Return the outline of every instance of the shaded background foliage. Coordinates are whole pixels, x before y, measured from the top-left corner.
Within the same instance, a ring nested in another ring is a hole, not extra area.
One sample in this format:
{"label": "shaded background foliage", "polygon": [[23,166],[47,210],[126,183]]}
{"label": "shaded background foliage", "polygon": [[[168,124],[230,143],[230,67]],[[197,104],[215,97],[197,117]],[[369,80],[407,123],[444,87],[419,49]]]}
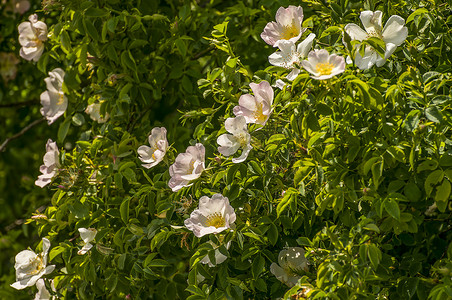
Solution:
{"label": "shaded background foliage", "polygon": [[[26,247],[36,245],[41,236],[49,236],[52,242],[51,261],[59,267],[65,265],[70,276],[60,276],[58,287],[72,287],[64,296],[86,298],[103,297],[180,298],[201,299],[271,298],[282,297],[287,289],[267,270],[284,246],[305,246],[312,265],[301,281],[315,285],[318,299],[384,298],[445,299],[452,297],[450,286],[452,252],[450,230],[450,146],[451,10],[449,2],[421,1],[391,1],[391,5],[376,1],[303,1],[304,25],[317,35],[317,45],[347,56],[340,26],[357,21],[361,10],[383,10],[384,20],[396,13],[406,19],[409,32],[407,40],[383,67],[361,72],[350,66],[338,81],[316,82],[303,74],[286,90],[276,92],[275,110],[266,128],[253,134],[254,151],[246,163],[234,165],[223,158],[216,159],[216,138],[240,95],[249,92],[248,83],[266,79],[272,83],[285,74],[281,68],[269,67],[267,58],[274,50],[258,37],[280,6],[295,5],[289,1],[104,1],[36,1],[24,15],[3,9],[0,30],[0,52],[12,52],[18,57],[17,25],[36,11],[52,33],[40,61],[35,64],[19,59],[17,76],[0,84],[1,142],[41,117],[39,99],[47,72],[58,66],[66,70],[65,89],[70,105],[65,115],[49,127],[44,121],[8,144],[0,159],[1,251],[2,297],[28,298],[32,291],[16,291],[8,286],[14,281],[14,256]],[[229,197],[238,214],[237,229],[222,236],[197,239],[179,227],[200,198],[217,192]],[[211,166],[193,186],[174,194],[165,186],[169,178],[167,170],[175,155],[196,141],[206,144],[206,164]],[[142,170],[136,157],[137,146],[146,144],[148,132],[155,126],[166,126],[173,147],[164,163],[149,171]],[[40,189],[34,185],[48,137],[66,150],[64,169],[50,188]],[[78,227],[98,227],[98,246],[87,256],[76,256]],[[232,240],[228,261],[212,269],[198,263],[199,259],[213,252],[209,239],[219,244]],[[83,111],[88,103],[104,99],[103,110],[111,114],[108,124],[93,123]],[[38,208],[43,211],[49,219],[24,224]],[[433,217],[425,216],[424,211],[436,201],[441,210]],[[196,280],[199,273],[207,279],[202,284]]]}

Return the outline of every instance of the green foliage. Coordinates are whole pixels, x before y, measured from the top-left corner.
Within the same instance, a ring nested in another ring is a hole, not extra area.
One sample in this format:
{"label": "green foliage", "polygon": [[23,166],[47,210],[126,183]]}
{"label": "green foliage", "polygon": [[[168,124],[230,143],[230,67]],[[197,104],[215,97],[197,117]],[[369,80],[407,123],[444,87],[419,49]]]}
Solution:
{"label": "green foliage", "polygon": [[[257,0],[237,1],[119,1],[115,0],[81,1],[44,1],[42,10],[33,2],[30,12],[36,11],[49,27],[49,39],[37,64],[21,60],[16,77],[0,85],[0,109],[4,140],[41,117],[38,97],[45,88],[44,77],[57,66],[65,70],[63,90],[70,102],[64,116],[50,126],[43,122],[8,144],[0,162],[0,202],[4,207],[0,236],[3,282],[0,297],[26,298],[36,291],[17,291],[8,286],[14,282],[14,256],[20,251],[36,245],[42,236],[51,239],[49,261],[57,270],[44,278],[54,279],[57,295],[66,299],[122,298],[179,299],[301,299],[451,299],[452,250],[451,219],[452,143],[450,139],[452,122],[451,32],[451,4],[432,1],[310,1],[301,2]],[[360,71],[353,63],[346,66],[345,72],[327,80],[315,80],[303,71],[292,83],[286,79],[287,69],[268,65],[268,56],[276,50],[262,41],[260,34],[280,6],[301,5],[304,11],[304,38],[311,32],[316,34],[315,48],[354,58],[370,47],[384,58],[386,43],[375,36],[362,42],[360,48],[344,31],[345,24],[358,23],[361,10],[382,10],[384,23],[392,14],[405,18],[409,37],[382,66]],[[248,84],[265,80],[274,85],[279,78],[288,84],[281,90],[276,88],[271,117],[265,126],[250,125],[252,151],[243,163],[235,163],[218,153],[216,142],[241,95],[251,92]],[[202,197],[219,193],[228,198],[237,216],[235,228],[198,238],[183,225]],[[206,147],[206,171],[190,186],[173,193],[167,185],[170,175],[168,169],[179,152],[198,142]],[[298,284],[289,289],[270,272],[282,248],[304,247],[310,268],[299,272]],[[167,129],[170,147],[163,161],[151,169],[142,168],[136,149],[145,143],[152,128],[162,126]],[[47,138],[55,139],[61,152],[61,165],[49,188],[34,187]],[[26,17],[4,10],[0,30],[0,51],[19,54],[17,26]],[[76,255],[82,246],[78,229],[92,227],[98,231],[91,250],[85,255]],[[101,114],[110,118],[100,125],[83,112],[89,104],[101,102]],[[218,253],[228,258],[219,264]],[[214,266],[203,263],[206,256]],[[18,108],[15,104],[32,100]]]}

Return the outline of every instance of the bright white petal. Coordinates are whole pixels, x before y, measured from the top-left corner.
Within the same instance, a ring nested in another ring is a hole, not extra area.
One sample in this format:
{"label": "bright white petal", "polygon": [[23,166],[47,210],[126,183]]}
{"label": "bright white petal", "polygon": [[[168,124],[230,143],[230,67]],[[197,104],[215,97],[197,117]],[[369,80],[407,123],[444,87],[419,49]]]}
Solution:
{"label": "bright white petal", "polygon": [[[299,75],[300,71],[299,69],[295,68],[286,76],[287,79],[291,81],[295,80],[298,75]],[[284,85],[284,82],[283,83]]]}
{"label": "bright white petal", "polygon": [[345,26],[345,30],[352,40],[355,40],[362,41],[366,39],[367,39],[367,32],[365,31],[357,25],[352,23],[350,23]]}
{"label": "bright white petal", "polygon": [[312,44],[316,36],[316,35],[312,33],[310,34],[309,34],[307,38],[300,43],[297,47],[297,51],[301,58],[303,58],[307,57],[308,54],[312,47]]}
{"label": "bright white petal", "polygon": [[408,33],[408,29],[405,25],[405,20],[401,17],[397,15],[392,15],[386,23],[382,33],[384,43],[391,43],[397,46],[401,45],[407,37]]}

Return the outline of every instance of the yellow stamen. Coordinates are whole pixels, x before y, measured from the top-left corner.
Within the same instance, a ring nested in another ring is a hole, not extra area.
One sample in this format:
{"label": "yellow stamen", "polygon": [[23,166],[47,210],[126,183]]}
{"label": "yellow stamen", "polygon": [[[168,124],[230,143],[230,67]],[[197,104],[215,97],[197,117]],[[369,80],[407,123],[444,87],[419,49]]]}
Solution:
{"label": "yellow stamen", "polygon": [[256,111],[254,112],[254,116],[258,123],[262,123],[266,121],[267,116],[263,114],[263,104],[261,103],[256,103]]}
{"label": "yellow stamen", "polygon": [[224,227],[226,222],[224,218],[220,213],[216,212],[207,217],[206,224],[204,225],[209,226],[214,226],[215,228]]}
{"label": "yellow stamen", "polygon": [[334,67],[334,65],[328,62],[329,63],[317,63],[316,68],[317,73],[319,73],[319,75],[329,75],[331,74]]}
{"label": "yellow stamen", "polygon": [[29,268],[26,272],[27,275],[34,275],[39,274],[44,267],[42,259],[40,255],[36,256],[36,257],[29,260],[30,267]]}
{"label": "yellow stamen", "polygon": [[63,104],[64,100],[64,94],[63,93],[59,93],[59,99],[57,103],[57,105],[59,105]]}
{"label": "yellow stamen", "polygon": [[298,36],[299,32],[299,31],[296,27],[294,23],[292,23],[292,24],[288,26],[284,26],[283,32],[281,34],[281,39],[288,40],[294,37]]}

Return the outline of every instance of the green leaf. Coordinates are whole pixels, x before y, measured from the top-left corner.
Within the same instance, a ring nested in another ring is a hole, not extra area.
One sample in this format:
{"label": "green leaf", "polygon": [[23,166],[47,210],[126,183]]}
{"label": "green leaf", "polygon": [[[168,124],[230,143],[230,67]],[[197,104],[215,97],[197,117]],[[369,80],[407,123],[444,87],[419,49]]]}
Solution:
{"label": "green leaf", "polygon": [[309,111],[308,115],[306,116],[306,120],[308,128],[312,130],[313,131],[318,131],[321,129],[320,125],[318,121],[318,119],[312,111]]}
{"label": "green leaf", "polygon": [[368,256],[374,269],[377,269],[382,257],[382,253],[381,252],[374,244],[370,244],[367,248],[368,252]]}
{"label": "green leaf", "polygon": [[165,260],[161,259],[160,259],[155,259],[148,262],[147,267],[167,267],[171,265]]}
{"label": "green leaf", "polygon": [[89,36],[95,41],[99,41],[100,39],[98,31],[92,22],[88,19],[84,18],[83,21],[83,22],[85,26],[86,31],[87,31]]}
{"label": "green leaf", "polygon": [[424,161],[420,164],[419,165],[417,169],[417,173],[419,173],[426,170],[435,170],[438,166],[438,161],[429,159]]}
{"label": "green leaf", "polygon": [[57,256],[66,250],[66,247],[61,246],[57,246],[53,248],[52,247],[52,251],[51,249],[49,255],[49,260],[50,262]]}
{"label": "green leaf", "polygon": [[441,111],[435,106],[431,106],[426,109],[425,112],[426,117],[431,121],[436,123],[440,123],[442,121],[443,117]]}
{"label": "green leaf", "polygon": [[406,23],[407,24],[413,21],[416,16],[423,15],[429,13],[429,10],[425,8],[420,8],[416,10],[408,16]]}
{"label": "green leaf", "polygon": [[435,200],[437,205],[440,212],[445,212],[448,203],[449,197],[450,199],[451,186],[450,182],[446,179],[444,179],[441,185],[437,187],[437,188],[434,200]]}
{"label": "green leaf", "polygon": [[64,122],[60,124],[58,131],[57,138],[58,136],[58,141],[59,143],[63,143],[66,136],[68,132],[69,128],[71,124],[71,118],[69,117],[67,118],[66,118]]}
{"label": "green leaf", "polygon": [[69,36],[67,32],[65,31],[63,31],[60,35],[60,40],[63,51],[66,51],[64,52],[69,53],[71,50],[71,41]]}
{"label": "green leaf", "polygon": [[397,202],[392,198],[388,198],[384,200],[384,207],[387,213],[392,217],[397,220],[400,220],[400,210]]}
{"label": "green leaf", "polygon": [[421,111],[419,110],[412,110],[406,117],[404,122],[404,126],[407,130],[412,132],[413,131],[418,127],[420,119],[421,113]]}
{"label": "green leaf", "polygon": [[121,218],[125,224],[128,224],[129,214],[129,204],[130,200],[128,199],[127,199],[123,201],[120,206],[120,210]]}
{"label": "green leaf", "polygon": [[187,47],[185,43],[182,39],[177,39],[175,42],[175,44],[178,50],[182,56],[183,57],[185,57],[187,53]]}
{"label": "green leaf", "polygon": [[85,11],[85,16],[88,17],[103,17],[109,15],[109,12],[105,9],[103,9],[91,7]]}
{"label": "green leaf", "polygon": [[434,171],[428,175],[424,184],[424,186],[427,196],[429,196],[433,190],[434,186],[441,182],[442,181],[444,176],[444,172],[441,170],[436,170]]}
{"label": "green leaf", "polygon": [[136,64],[130,52],[131,51],[123,51],[121,54],[121,63],[124,67],[125,66],[133,71],[136,71],[137,69]]}
{"label": "green leaf", "polygon": [[283,197],[278,204],[277,207],[276,212],[277,210],[277,216],[279,217],[282,212],[289,206],[292,201],[296,201],[298,192],[297,190],[293,188],[289,188],[285,193]]}
{"label": "green leaf", "polygon": [[263,272],[265,265],[265,260],[260,254],[258,257],[253,260],[252,266],[252,270],[253,278],[256,279],[257,279],[259,275]]}
{"label": "green leaf", "polygon": [[383,165],[384,165],[382,160],[379,160],[372,165],[371,169],[372,173],[373,183],[374,184],[376,189],[378,189],[379,184],[383,171]]}
{"label": "green leaf", "polygon": [[273,223],[271,223],[267,232],[268,234],[268,238],[271,244],[271,245],[275,245],[278,239],[278,231],[277,226]]}

